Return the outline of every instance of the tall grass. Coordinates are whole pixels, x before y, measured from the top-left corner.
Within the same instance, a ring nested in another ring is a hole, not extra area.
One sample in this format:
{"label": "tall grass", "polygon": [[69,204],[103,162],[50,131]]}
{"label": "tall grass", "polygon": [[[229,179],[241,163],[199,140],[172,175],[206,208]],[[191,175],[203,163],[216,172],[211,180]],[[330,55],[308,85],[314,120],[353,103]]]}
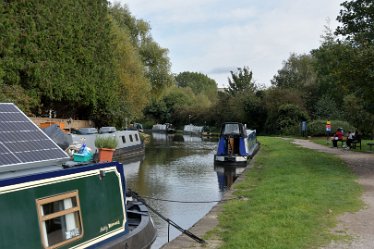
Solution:
{"label": "tall grass", "polygon": [[336,216],[344,212],[358,210],[362,204],[360,200],[361,188],[355,181],[355,177],[343,162],[333,156],[297,147],[290,142],[279,138],[261,137],[261,152],[256,156],[254,166],[247,171],[245,179],[236,185],[235,195],[243,197],[241,200],[233,201],[225,204],[223,213],[219,215],[220,224],[218,233],[224,242],[221,248],[288,249],[314,248],[326,243],[332,239],[339,238],[331,234],[330,230],[336,223]]}

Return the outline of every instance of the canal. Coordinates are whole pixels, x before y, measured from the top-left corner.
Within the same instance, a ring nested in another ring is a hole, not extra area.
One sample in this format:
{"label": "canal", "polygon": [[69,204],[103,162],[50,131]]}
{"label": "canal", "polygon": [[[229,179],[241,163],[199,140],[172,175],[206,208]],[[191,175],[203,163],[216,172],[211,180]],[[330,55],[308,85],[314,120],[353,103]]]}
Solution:
{"label": "canal", "polygon": [[[225,190],[233,181],[237,177],[234,172],[226,172],[221,168],[214,167],[213,158],[217,144],[216,140],[203,139],[196,137],[177,135],[170,135],[153,133],[150,142],[146,144],[145,157],[129,163],[124,163],[127,187],[138,193],[140,196],[144,197],[148,204],[164,216],[170,219],[180,226],[185,229],[189,228],[210,211],[210,209],[217,203],[213,202],[221,199]],[[168,223],[152,212],[152,217],[156,225],[158,236],[152,247],[153,249],[159,248],[164,244],[168,242],[168,235],[171,241],[181,233],[171,225],[168,230]],[[180,202],[197,202],[195,203],[178,203]],[[199,202],[211,202],[209,203],[197,203]]]}

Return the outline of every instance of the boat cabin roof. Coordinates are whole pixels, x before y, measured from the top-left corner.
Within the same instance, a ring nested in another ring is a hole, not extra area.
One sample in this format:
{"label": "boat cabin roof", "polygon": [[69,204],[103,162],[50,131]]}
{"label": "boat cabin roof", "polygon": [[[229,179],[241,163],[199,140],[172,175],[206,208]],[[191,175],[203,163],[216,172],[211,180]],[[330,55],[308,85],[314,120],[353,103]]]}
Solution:
{"label": "boat cabin roof", "polygon": [[12,103],[0,103],[0,173],[3,172],[25,170],[33,168],[47,167],[51,165],[61,164],[69,160],[69,156],[50,138],[15,105]]}
{"label": "boat cabin roof", "polygon": [[221,136],[229,135],[233,135],[246,136],[246,130],[245,126],[241,123],[237,122],[225,122],[227,123],[223,123],[221,129]]}

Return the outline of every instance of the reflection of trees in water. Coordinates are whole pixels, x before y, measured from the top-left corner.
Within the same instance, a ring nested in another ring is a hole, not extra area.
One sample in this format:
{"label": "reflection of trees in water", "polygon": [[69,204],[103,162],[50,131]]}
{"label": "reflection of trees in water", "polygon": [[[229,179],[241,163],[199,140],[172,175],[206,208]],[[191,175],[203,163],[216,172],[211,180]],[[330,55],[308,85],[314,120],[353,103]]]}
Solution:
{"label": "reflection of trees in water", "polygon": [[[146,144],[145,153],[145,157],[143,161],[138,161],[139,166],[133,163],[124,166],[126,173],[126,166],[130,172],[126,177],[126,185],[142,196],[146,196],[160,199],[190,201],[215,200],[221,198],[221,191],[219,191],[216,174],[213,166],[214,152],[217,142],[202,141],[198,142],[185,142],[182,135],[167,136],[166,134],[161,134],[154,137]],[[150,205],[163,215],[173,220],[183,227],[187,228],[191,226],[207,212],[208,212],[213,204],[184,204],[169,202],[164,202],[145,198],[148,204]],[[158,217],[152,214],[154,220],[158,231],[158,237],[155,243],[160,246],[167,241],[167,223]],[[170,239],[176,237],[180,232],[173,228],[170,228]]]}

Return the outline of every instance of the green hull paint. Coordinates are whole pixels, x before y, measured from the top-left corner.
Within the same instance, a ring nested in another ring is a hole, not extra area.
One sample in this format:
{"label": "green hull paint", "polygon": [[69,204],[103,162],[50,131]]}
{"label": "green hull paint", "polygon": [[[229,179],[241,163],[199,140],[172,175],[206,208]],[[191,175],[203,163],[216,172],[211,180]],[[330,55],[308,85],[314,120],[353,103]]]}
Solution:
{"label": "green hull paint", "polygon": [[[43,248],[41,240],[37,210],[36,205],[36,199],[42,198],[73,191],[78,191],[80,200],[84,236],[77,241],[60,248],[69,248],[110,233],[124,226],[124,211],[123,200],[120,177],[113,169],[106,172],[105,176],[101,178],[98,171],[94,175],[82,176],[79,178],[74,178],[75,175],[68,175],[72,179],[58,180],[44,184],[39,182],[39,186],[32,186],[26,189],[19,189],[8,192],[4,187],[0,188],[0,248],[26,249]],[[108,224],[116,224],[110,227]]]}

